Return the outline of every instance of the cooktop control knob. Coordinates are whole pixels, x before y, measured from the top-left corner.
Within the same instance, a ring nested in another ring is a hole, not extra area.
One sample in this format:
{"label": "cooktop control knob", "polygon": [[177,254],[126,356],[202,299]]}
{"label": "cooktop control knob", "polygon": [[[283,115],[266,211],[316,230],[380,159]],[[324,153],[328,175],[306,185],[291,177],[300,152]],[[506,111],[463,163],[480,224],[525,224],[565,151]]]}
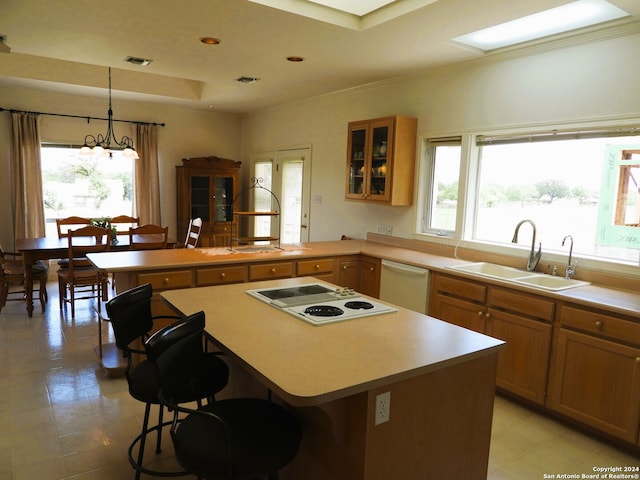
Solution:
{"label": "cooktop control knob", "polygon": [[343,297],[352,297],[356,295],[356,293],[354,289],[346,287],[339,287],[339,288],[335,290],[335,294],[342,298]]}

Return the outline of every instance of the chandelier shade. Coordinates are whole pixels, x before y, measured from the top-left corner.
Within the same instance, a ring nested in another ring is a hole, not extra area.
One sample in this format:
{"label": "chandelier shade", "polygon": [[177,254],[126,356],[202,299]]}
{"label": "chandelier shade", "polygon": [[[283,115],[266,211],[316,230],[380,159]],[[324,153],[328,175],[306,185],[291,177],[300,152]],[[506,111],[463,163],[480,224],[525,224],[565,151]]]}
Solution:
{"label": "chandelier shade", "polygon": [[106,134],[88,135],[85,136],[84,143],[80,151],[80,155],[101,155],[112,157],[112,149],[122,150],[124,156],[130,158],[138,159],[139,157],[134,147],[132,138],[124,136],[119,140],[116,138],[113,125],[112,94],[111,93],[111,67],[109,67],[109,89],[108,124]]}

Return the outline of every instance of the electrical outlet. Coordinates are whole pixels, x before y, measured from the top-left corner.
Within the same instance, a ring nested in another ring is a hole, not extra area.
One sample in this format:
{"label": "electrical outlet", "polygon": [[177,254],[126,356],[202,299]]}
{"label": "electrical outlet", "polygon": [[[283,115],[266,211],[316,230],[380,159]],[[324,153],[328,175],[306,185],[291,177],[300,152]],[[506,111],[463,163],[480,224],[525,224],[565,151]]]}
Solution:
{"label": "electrical outlet", "polygon": [[376,396],[375,415],[375,426],[389,421],[390,415],[390,392],[386,392]]}
{"label": "electrical outlet", "polygon": [[392,236],[392,226],[390,225],[380,224],[378,225],[377,226],[377,233],[380,234]]}

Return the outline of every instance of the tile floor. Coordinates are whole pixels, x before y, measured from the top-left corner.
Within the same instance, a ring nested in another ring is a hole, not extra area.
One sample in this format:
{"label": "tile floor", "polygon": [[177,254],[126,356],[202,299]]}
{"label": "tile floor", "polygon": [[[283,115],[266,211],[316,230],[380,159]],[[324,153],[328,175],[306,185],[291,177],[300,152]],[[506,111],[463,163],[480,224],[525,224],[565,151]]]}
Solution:
{"label": "tile floor", "polygon": [[[126,460],[126,450],[132,438],[136,436],[142,420],[143,406],[128,395],[125,379],[108,379],[99,368],[93,349],[97,342],[97,320],[89,300],[79,301],[75,321],[61,316],[58,307],[57,286],[52,282],[48,289],[51,298],[43,315],[37,303],[33,318],[28,318],[22,302],[9,302],[0,313],[0,436],[0,480],[134,479],[133,471]],[[594,467],[639,466],[640,460],[636,457],[535,413],[498,396],[496,403],[488,480],[539,480],[560,474],[579,475],[574,479],[593,472]],[[158,461],[166,466],[172,463],[169,436],[165,435],[166,447]],[[153,478],[143,474],[142,479]]]}

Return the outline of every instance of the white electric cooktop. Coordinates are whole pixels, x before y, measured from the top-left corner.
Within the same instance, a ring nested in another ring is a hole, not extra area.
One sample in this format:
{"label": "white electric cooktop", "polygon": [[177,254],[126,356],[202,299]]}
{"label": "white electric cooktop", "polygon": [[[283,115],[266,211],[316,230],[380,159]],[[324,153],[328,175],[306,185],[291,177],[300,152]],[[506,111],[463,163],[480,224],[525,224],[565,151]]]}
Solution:
{"label": "white electric cooktop", "polygon": [[247,290],[247,294],[314,325],[321,325],[350,319],[395,312],[397,312],[396,308],[371,299],[363,297],[352,289],[346,288],[334,288],[327,285],[317,284],[308,284],[294,287],[279,287]]}

